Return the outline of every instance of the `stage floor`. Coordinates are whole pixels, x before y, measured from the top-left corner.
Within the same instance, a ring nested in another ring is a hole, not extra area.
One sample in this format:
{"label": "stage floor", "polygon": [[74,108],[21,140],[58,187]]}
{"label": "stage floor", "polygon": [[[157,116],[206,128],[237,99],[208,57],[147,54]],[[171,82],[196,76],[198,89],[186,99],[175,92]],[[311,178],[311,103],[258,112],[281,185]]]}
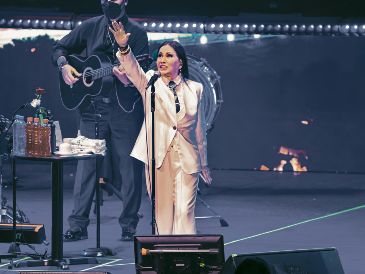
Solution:
{"label": "stage floor", "polygon": [[[220,234],[224,235],[226,259],[232,254],[333,247],[337,248],[345,274],[363,274],[365,247],[365,175],[309,173],[298,175],[283,173],[244,171],[233,171],[213,170],[214,183],[210,188],[200,185],[201,194],[198,198],[202,199],[228,223],[229,227],[222,227],[219,219],[197,219],[198,234]],[[118,222],[122,202],[114,196],[104,195],[104,204],[101,208],[101,245],[112,249],[116,256],[100,258],[98,265],[71,265],[68,271],[107,271],[111,273],[119,273],[130,274],[135,273],[133,242],[120,242],[121,232]],[[46,164],[20,164],[19,171],[19,185],[17,193],[18,207],[24,211],[32,223],[45,224],[47,239],[51,243],[51,185],[50,166]],[[96,245],[96,226],[95,217],[92,213],[89,229],[89,239],[71,243],[64,243],[64,257],[80,257],[82,250]],[[67,217],[73,208],[72,189],[75,169],[75,165],[69,164],[64,167],[64,231],[68,228]],[[151,231],[150,220],[151,212],[148,198],[144,194],[140,211],[144,215],[138,226],[138,235],[150,235]],[[198,199],[196,209],[196,216],[211,216],[212,212]],[[9,261],[3,259],[0,265],[0,273],[16,273],[26,268],[8,269]],[[41,255],[47,249],[50,254],[51,246],[33,245]],[[0,243],[0,254],[7,253],[9,243]],[[58,270],[54,267],[33,267],[26,270]],[[11,205],[11,189],[7,188],[4,193]],[[28,247],[23,245],[20,250],[25,253],[35,253]],[[9,167],[5,167],[5,179],[9,179]],[[21,257],[14,260],[25,260],[29,257]]]}

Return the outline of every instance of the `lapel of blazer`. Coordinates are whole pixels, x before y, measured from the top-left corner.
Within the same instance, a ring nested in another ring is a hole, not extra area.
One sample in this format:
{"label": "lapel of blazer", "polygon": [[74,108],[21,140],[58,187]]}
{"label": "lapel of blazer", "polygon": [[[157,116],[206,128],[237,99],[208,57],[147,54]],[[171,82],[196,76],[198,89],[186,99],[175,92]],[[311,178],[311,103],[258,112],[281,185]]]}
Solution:
{"label": "lapel of blazer", "polygon": [[156,99],[157,97],[159,101],[160,99],[161,104],[168,114],[171,120],[175,122],[176,120],[176,111],[174,98],[173,94],[169,88],[164,83],[160,77],[156,82],[156,93]]}

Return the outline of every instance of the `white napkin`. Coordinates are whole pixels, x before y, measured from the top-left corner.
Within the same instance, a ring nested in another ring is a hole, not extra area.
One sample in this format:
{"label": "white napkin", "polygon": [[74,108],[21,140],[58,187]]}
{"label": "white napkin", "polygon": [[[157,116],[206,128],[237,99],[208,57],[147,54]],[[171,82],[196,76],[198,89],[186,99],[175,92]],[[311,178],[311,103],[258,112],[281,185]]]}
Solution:
{"label": "white napkin", "polygon": [[100,140],[101,139],[91,139],[87,138],[84,136],[78,136],[78,137],[70,139],[67,140],[67,142],[71,143],[72,152],[75,153],[89,153],[100,154],[104,156],[105,156],[106,148],[106,143],[104,139]]}

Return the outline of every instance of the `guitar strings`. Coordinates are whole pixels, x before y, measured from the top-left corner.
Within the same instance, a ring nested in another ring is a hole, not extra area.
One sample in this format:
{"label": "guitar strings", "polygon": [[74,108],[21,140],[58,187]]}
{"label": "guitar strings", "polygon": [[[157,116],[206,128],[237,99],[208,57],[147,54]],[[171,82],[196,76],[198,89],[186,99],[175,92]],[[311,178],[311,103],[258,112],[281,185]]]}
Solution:
{"label": "guitar strings", "polygon": [[[94,78],[94,76],[99,76],[98,78],[105,76],[111,73],[111,71],[115,65],[116,66],[120,64],[115,64],[110,66],[102,68],[101,68],[84,73],[84,77],[87,77],[92,76],[93,80]],[[112,47],[113,58],[115,55],[115,42],[112,38],[109,31],[108,26],[106,28],[107,35]]]}
{"label": "guitar strings", "polygon": [[[84,77],[88,77],[90,76],[94,79],[95,76],[99,76],[98,78],[108,75],[112,72],[113,67],[121,65],[120,64],[118,61],[117,63],[106,67],[100,68],[94,70],[88,71],[82,74]],[[112,38],[109,31],[108,26],[107,29],[107,35],[110,42],[112,46],[113,56],[115,56],[115,52],[114,45],[115,47],[115,42]],[[148,62],[149,55],[147,54],[142,54],[144,55],[137,56],[136,58],[138,62],[145,61],[147,60]],[[138,56],[139,57],[141,58],[139,60]]]}
{"label": "guitar strings", "polygon": [[[109,74],[112,72],[112,68],[115,66],[119,66],[120,65],[119,61],[117,64],[111,65],[106,67],[100,68],[94,70],[88,71],[82,74],[84,77],[88,77],[90,76],[94,77],[95,76],[100,75],[101,77]],[[136,58],[138,62],[146,61],[148,63],[149,54],[144,54],[142,55],[136,57]],[[138,58],[139,57],[141,58]]]}

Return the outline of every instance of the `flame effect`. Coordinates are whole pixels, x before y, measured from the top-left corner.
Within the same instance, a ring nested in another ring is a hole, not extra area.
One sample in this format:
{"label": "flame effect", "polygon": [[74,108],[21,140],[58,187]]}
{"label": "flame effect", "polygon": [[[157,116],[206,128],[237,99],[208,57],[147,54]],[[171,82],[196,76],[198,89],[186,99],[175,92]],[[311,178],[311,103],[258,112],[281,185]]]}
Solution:
{"label": "flame effect", "polygon": [[[291,170],[293,171],[295,175],[298,175],[302,172],[307,172],[308,168],[304,165],[303,166],[298,158],[302,157],[308,161],[308,157],[305,150],[295,149],[290,148],[283,146],[281,146],[278,152],[279,154],[292,156],[290,160],[286,160],[284,159],[280,160],[280,163],[272,169],[273,171],[282,172],[286,170]],[[264,171],[268,171],[272,170],[269,167],[265,165],[261,165],[259,169],[259,170]]]}

